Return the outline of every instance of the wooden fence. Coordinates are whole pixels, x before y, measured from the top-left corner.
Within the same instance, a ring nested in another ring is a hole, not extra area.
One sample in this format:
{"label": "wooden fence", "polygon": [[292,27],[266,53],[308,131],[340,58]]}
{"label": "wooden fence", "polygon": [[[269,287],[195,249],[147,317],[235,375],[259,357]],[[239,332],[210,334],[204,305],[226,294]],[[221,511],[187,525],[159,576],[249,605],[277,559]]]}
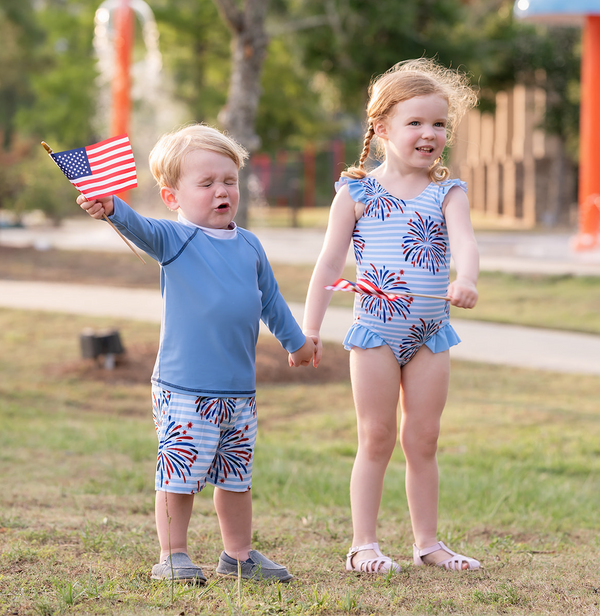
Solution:
{"label": "wooden fence", "polygon": [[551,226],[570,224],[576,209],[576,173],[573,165],[566,157],[563,144],[557,136],[547,134],[540,128],[546,108],[546,92],[540,88],[518,85],[511,92],[497,92],[495,113],[490,113],[473,110],[465,117],[458,128],[450,162],[452,173],[467,182],[472,209],[490,219],[528,228],[538,225]]}

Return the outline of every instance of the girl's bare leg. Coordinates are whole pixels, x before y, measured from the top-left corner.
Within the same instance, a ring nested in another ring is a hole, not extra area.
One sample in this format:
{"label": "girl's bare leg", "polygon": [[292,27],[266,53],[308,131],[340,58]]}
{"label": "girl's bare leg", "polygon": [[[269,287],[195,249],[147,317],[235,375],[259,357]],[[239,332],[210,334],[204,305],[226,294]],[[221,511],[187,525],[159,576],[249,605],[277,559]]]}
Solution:
{"label": "girl's bare leg", "polygon": [[[377,541],[376,524],[382,493],[384,475],[397,440],[397,409],[399,397],[400,377],[400,366],[388,345],[370,349],[353,348],[350,354],[351,378],[357,418],[358,436],[358,449],[351,476],[350,491],[353,526],[353,547]],[[373,551],[361,551],[353,561],[377,557]]]}
{"label": "girl's bare leg", "polygon": [[224,550],[229,557],[242,561],[248,560],[251,547],[252,524],[252,500],[251,491],[241,492],[233,492],[215,488],[213,498],[222,536]]}
{"label": "girl's bare leg", "polygon": [[[438,496],[439,486],[437,458],[436,457],[441,415],[446,402],[449,382],[450,364],[448,351],[434,354],[426,346],[422,346],[413,359],[402,368],[401,396],[402,413],[400,439],[406,459],[406,490],[415,542],[420,550],[437,543]],[[437,551],[425,557],[426,562],[434,564],[446,559],[449,555],[443,551]]]}
{"label": "girl's bare leg", "polygon": [[183,552],[187,554],[187,534],[193,508],[194,494],[182,494],[157,491],[155,502],[155,513],[157,532],[161,550],[160,562],[164,561],[170,553]]}

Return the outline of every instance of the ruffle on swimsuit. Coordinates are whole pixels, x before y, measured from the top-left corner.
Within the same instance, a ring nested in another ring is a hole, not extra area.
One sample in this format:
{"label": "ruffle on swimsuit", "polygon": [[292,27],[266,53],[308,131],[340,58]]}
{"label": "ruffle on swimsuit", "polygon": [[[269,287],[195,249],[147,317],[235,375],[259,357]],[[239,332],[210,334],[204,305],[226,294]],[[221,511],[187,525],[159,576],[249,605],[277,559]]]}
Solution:
{"label": "ruffle on swimsuit", "polygon": [[[354,347],[365,349],[383,346],[387,344],[379,335],[365,327],[357,323],[353,323],[347,333],[343,342],[344,348],[349,351]],[[460,338],[450,323],[448,323],[439,330],[428,340],[424,344],[434,353],[439,353],[447,350],[461,342]]]}

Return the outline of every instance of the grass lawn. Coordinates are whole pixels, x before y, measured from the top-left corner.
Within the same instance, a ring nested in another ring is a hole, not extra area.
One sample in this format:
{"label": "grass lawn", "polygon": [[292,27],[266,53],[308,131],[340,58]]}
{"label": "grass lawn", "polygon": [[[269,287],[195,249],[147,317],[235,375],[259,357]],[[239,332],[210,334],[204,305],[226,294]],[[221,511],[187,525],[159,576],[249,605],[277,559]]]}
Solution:
{"label": "grass lawn", "polygon": [[[357,439],[349,382],[263,384],[258,389],[259,436],[254,475],[254,546],[291,568],[297,579],[289,585],[245,583],[217,578],[214,571],[221,544],[209,489],[196,499],[190,534],[191,556],[202,565],[209,580],[207,587],[177,586],[151,581],[148,573],[158,554],[153,519],[153,476],[157,444],[149,409],[149,385],[129,382],[116,370],[110,382],[83,378],[78,370],[78,335],[90,320],[74,316],[0,310],[0,615],[105,614],[117,615],[266,614],[528,614],[598,614],[600,599],[598,494],[600,490],[600,378],[454,362],[450,396],[443,421],[439,458],[441,472],[440,538],[457,550],[482,560],[483,571],[459,574],[411,566],[411,532],[403,486],[404,458],[397,450],[387,473],[379,530],[382,548],[402,564],[400,575],[369,577],[345,573],[342,560],[352,538],[347,487]],[[159,330],[155,325],[112,320],[93,324],[119,327],[126,346],[155,343]]]}

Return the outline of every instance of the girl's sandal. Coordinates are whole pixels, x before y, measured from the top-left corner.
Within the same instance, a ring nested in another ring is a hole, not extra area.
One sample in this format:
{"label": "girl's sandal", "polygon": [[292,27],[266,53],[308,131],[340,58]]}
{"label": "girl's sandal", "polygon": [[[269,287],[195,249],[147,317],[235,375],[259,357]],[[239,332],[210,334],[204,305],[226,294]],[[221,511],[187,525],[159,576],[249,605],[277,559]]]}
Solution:
{"label": "girl's sandal", "polygon": [[[438,562],[437,566],[442,567],[448,570],[473,570],[480,569],[480,562],[474,559],[456,553],[446,547],[444,543],[440,541],[433,546],[420,550],[414,543],[413,548],[413,559],[416,566],[426,565],[427,563],[421,558],[438,550],[442,550],[451,555],[448,559]],[[463,563],[468,563],[468,569],[463,569]]]}
{"label": "girl's sandal", "polygon": [[[364,545],[352,547],[347,555],[346,566],[346,571],[352,571],[368,573],[379,573],[400,572],[400,566],[390,558],[382,554],[377,543],[372,543]],[[353,558],[359,551],[373,550],[377,555],[377,558],[373,558],[360,560],[355,564],[352,563]]]}

